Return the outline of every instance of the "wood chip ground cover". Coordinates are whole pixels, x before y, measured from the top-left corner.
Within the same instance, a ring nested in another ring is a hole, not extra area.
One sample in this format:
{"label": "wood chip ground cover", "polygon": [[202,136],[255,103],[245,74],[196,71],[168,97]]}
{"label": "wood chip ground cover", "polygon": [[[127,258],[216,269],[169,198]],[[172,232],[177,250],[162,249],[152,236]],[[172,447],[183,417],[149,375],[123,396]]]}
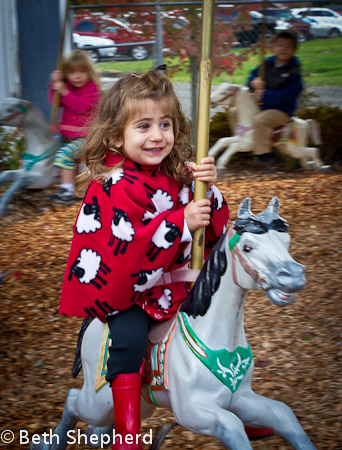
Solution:
{"label": "wood chip ground cover", "polygon": [[[278,308],[270,304],[265,295],[259,292],[250,292],[245,309],[245,323],[247,336],[253,351],[256,364],[253,387],[256,392],[287,403],[294,411],[318,450],[342,450],[342,315],[341,311],[342,233],[341,168],[337,167],[330,174],[320,174],[298,170],[287,172],[276,166],[266,168],[232,169],[219,178],[218,185],[225,195],[231,210],[231,220],[236,217],[238,205],[245,196],[252,196],[252,210],[260,213],[274,194],[281,200],[281,214],[290,224],[292,257],[306,266],[307,286],[298,296],[296,303],[286,308]],[[70,378],[80,319],[60,317],[57,313],[61,284],[72,235],[72,227],[81,202],[70,207],[50,205],[46,191],[42,193],[25,193],[16,196],[10,207],[10,215],[1,219],[0,272],[5,275],[0,286],[0,431],[11,430],[16,434],[14,442],[6,446],[0,442],[0,447],[16,450],[30,447],[19,444],[19,430],[27,430],[30,435],[54,429],[59,422],[68,389],[82,386],[82,375],[76,380]],[[216,439],[197,435],[177,425],[166,438],[162,449],[180,449],[215,450],[223,448]],[[153,416],[143,423],[143,432],[147,433],[152,428],[154,433],[159,426],[172,419],[167,409],[157,409]],[[266,440],[252,443],[254,449],[286,450],[291,448],[279,435]],[[69,449],[90,448],[83,445],[69,445]],[[84,432],[85,424],[80,423],[79,428]]]}

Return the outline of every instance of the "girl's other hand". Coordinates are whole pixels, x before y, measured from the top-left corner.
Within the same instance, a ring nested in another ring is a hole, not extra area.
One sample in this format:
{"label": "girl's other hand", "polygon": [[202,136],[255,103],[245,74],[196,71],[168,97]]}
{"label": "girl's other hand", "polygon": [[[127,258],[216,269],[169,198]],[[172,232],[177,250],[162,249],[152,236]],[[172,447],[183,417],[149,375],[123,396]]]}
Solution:
{"label": "girl's other hand", "polygon": [[51,81],[54,82],[59,82],[63,81],[63,75],[61,71],[60,70],[56,70],[51,73]]}
{"label": "girl's other hand", "polygon": [[61,95],[66,95],[67,91],[68,92],[66,84],[65,84],[62,72],[58,70],[56,70],[52,72],[51,77],[51,88],[56,91]]}
{"label": "girl's other hand", "polygon": [[211,185],[216,183],[217,179],[217,172],[215,164],[215,160],[212,156],[208,156],[201,161],[200,165],[196,166],[195,162],[189,162],[188,167],[193,171],[193,176],[199,180],[207,183],[209,192],[211,189]]}
{"label": "girl's other hand", "polygon": [[197,201],[192,201],[185,207],[184,212],[184,216],[189,229],[192,232],[202,227],[209,225],[210,221],[211,204],[209,199],[202,199]]}

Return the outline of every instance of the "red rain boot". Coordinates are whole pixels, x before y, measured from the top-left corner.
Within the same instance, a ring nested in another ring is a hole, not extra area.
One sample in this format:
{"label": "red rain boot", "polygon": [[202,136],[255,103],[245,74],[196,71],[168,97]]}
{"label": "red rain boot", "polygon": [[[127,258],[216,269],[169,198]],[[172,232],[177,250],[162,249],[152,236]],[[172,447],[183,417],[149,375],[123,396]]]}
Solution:
{"label": "red rain boot", "polygon": [[267,437],[271,436],[275,433],[274,432],[272,429],[264,428],[257,428],[245,426],[245,430],[250,440],[258,440],[263,439]]}
{"label": "red rain boot", "polygon": [[[112,391],[114,406],[115,424],[115,440],[111,450],[142,450],[140,436],[137,443],[136,436],[140,434],[140,408],[141,386],[141,374],[137,373],[132,373],[128,374],[120,374],[112,381]],[[122,437],[122,443],[120,443],[120,437]]]}

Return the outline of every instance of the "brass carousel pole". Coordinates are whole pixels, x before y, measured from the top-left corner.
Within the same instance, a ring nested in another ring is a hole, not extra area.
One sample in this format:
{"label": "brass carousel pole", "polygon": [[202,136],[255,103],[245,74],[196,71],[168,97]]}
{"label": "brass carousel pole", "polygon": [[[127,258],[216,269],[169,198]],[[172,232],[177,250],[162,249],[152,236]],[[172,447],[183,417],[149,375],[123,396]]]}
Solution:
{"label": "brass carousel pole", "polygon": [[[214,12],[215,4],[214,0],[203,0],[202,5],[202,35],[200,63],[199,82],[198,110],[197,129],[197,134],[196,165],[199,165],[202,159],[206,157],[208,153],[209,139],[210,103],[211,82],[212,74],[212,50],[213,42]],[[194,232],[193,239],[192,259],[191,264],[192,269],[201,269],[203,264],[204,254],[204,226]],[[194,201],[206,198],[206,192],[207,188],[206,183],[195,179]]]}

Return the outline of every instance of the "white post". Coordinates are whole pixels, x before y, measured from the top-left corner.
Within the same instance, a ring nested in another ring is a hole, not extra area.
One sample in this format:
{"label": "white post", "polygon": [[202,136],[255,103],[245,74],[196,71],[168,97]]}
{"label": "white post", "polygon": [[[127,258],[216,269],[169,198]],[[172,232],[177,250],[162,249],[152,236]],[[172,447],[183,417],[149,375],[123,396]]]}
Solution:
{"label": "white post", "polygon": [[0,74],[0,101],[7,97],[12,96],[21,97],[21,91],[19,69],[18,46],[17,16],[16,11],[16,0],[8,0],[0,2]]}

